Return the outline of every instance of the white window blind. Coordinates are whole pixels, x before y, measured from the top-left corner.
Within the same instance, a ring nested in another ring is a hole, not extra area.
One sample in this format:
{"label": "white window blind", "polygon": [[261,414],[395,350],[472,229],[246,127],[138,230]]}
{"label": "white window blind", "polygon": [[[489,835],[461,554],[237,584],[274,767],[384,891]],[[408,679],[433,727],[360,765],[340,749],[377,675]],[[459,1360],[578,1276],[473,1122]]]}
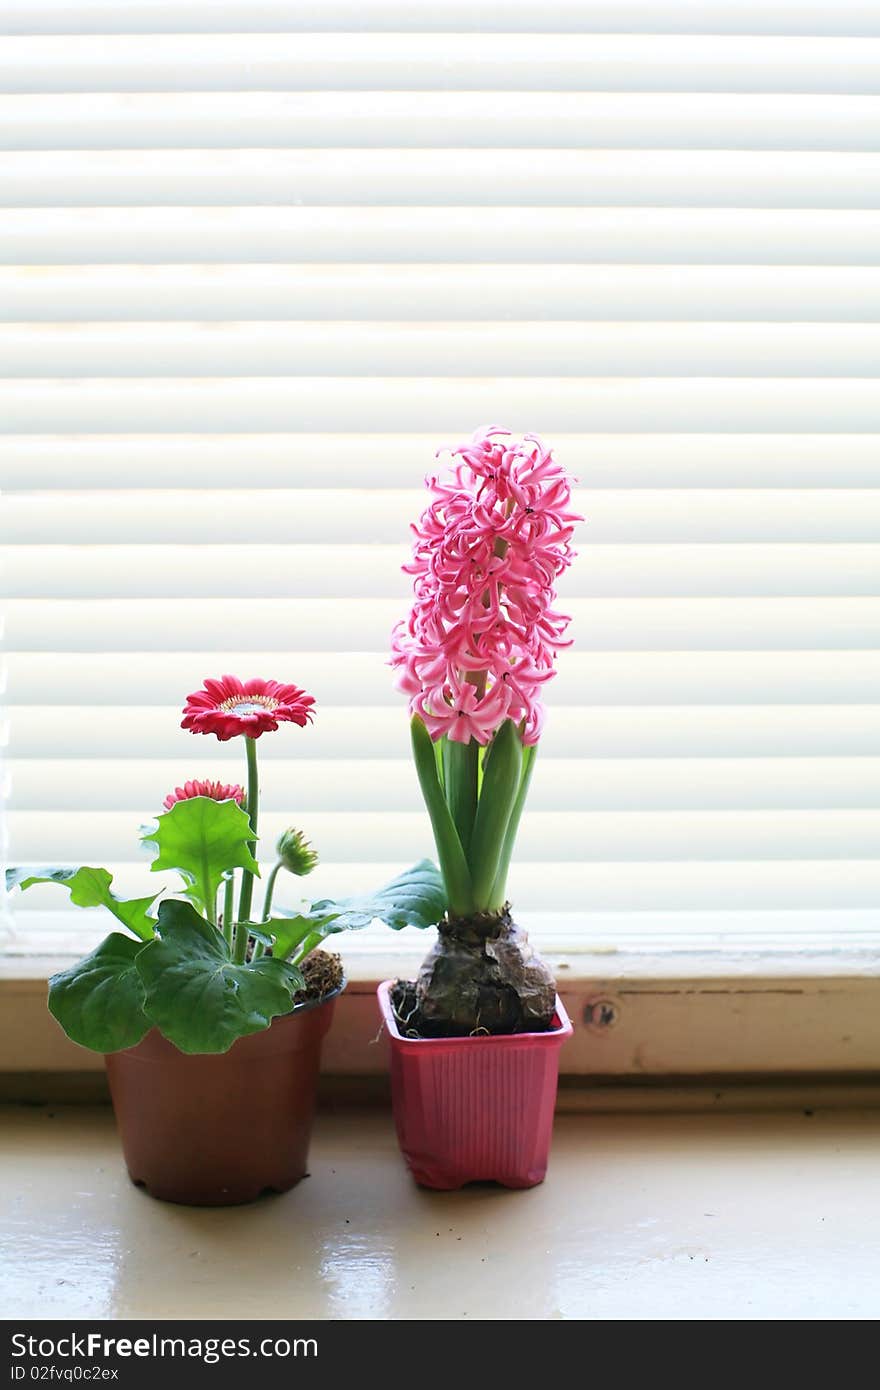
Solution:
{"label": "white window blind", "polygon": [[[581,555],[562,586],[576,642],[548,693],[549,720],[511,880],[519,917],[544,944],[819,944],[876,941],[880,890],[880,391],[880,6],[850,0],[468,0],[3,0],[0,6],[0,469],[6,604],[8,851],[12,861],[107,863],[122,891],[145,891],[136,833],[175,783],[206,774],[241,781],[241,749],[179,731],[179,705],[207,674],[267,675],[303,684],[319,702],[315,728],[262,738],[265,838],[302,824],[323,855],[311,884],[321,895],[365,889],[432,848],[409,756],[405,712],[384,664],[390,628],[408,602],[402,563],[434,447],[489,421],[543,434],[582,482]],[[54,948],[99,932],[49,887],[18,898],[9,949]]]}

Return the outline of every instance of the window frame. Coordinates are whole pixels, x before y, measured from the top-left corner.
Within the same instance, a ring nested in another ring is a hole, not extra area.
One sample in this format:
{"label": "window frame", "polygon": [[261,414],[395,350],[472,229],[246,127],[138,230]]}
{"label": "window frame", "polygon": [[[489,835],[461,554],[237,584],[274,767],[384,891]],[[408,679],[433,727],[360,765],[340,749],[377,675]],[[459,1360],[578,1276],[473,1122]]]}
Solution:
{"label": "window frame", "polygon": [[[877,1078],[880,1059],[880,957],[869,948],[843,948],[828,952],[755,949],[741,952],[658,950],[547,952],[576,1033],[561,1055],[561,1075],[570,1083],[671,1088],[683,1084],[813,1078],[869,1081]],[[103,1071],[103,1058],[69,1041],[45,1009],[47,976],[70,963],[71,956],[0,956],[0,1094],[12,1079],[35,1073],[68,1076]],[[374,990],[381,980],[412,969],[416,958],[392,947],[380,950],[349,949],[345,954],[348,987],[338,1001],[334,1025],[324,1049],[324,1072],[331,1077],[367,1081],[387,1072],[387,1051],[381,1040]]]}

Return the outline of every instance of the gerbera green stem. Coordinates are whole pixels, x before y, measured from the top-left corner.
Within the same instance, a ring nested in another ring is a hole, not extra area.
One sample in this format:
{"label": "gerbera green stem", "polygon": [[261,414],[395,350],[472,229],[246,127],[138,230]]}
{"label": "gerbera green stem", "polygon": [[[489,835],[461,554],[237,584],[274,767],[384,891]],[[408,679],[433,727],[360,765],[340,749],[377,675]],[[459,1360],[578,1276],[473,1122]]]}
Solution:
{"label": "gerbera green stem", "polygon": [[278,874],[283,865],[283,861],[279,860],[274,866],[267,881],[261,920],[265,922],[269,919],[273,898],[275,885]]}
{"label": "gerbera green stem", "polygon": [[[270,915],[275,884],[278,874],[284,863],[279,860],[273,868],[268,879],[261,918],[261,922],[267,922]],[[259,959],[265,954],[266,946],[262,941],[255,941],[252,959]]]}
{"label": "gerbera green stem", "polygon": [[231,950],[233,944],[234,918],[234,900],[235,884],[234,873],[230,872],[226,877],[224,893],[223,924],[224,937]]}
{"label": "gerbera green stem", "polygon": [[[258,820],[259,786],[256,743],[256,739],[245,736],[247,763],[247,809],[250,826],[253,838],[248,843],[251,854],[256,856]],[[238,963],[245,962],[248,936],[247,924],[250,920],[253,891],[254,874],[245,868],[242,872],[242,879],[234,956]]]}

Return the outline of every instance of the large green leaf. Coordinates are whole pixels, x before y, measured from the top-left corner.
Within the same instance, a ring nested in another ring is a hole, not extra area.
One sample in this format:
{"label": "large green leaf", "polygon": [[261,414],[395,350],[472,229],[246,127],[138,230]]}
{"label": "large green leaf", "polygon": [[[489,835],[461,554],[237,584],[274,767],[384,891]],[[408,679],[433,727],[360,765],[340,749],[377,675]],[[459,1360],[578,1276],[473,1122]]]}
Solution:
{"label": "large green leaf", "polygon": [[445,736],[438,743],[442,747],[444,794],[464,852],[467,857],[477,809],[480,747],[473,738],[467,744],[452,740]]}
{"label": "large green leaf", "polygon": [[79,1044],[98,1052],[107,1053],[130,1047],[138,1043],[152,1025],[143,1010],[144,992],[136,966],[138,958],[154,949],[158,942],[145,944],[115,931],[88,956],[67,970],[50,978],[48,1004],[50,1011],[70,1038]]}
{"label": "large green leaf", "polygon": [[150,940],[154,933],[154,920],[147,915],[157,896],[157,891],[147,897],[122,901],[111,892],[112,875],[104,868],[82,866],[78,868],[43,868],[25,867],[8,869],[6,873],[7,889],[18,885],[23,891],[35,883],[53,882],[68,888],[74,905],[83,908],[103,906],[143,941]]}
{"label": "large green leaf", "polygon": [[519,785],[511,814],[507,826],[490,899],[493,904],[503,905],[506,897],[506,884],[509,867],[517,832],[530,785],[537,753],[537,745],[523,745],[522,752],[522,767]]}
{"label": "large green leaf", "polygon": [[253,835],[247,815],[234,800],[218,802],[208,797],[196,797],[176,802],[169,811],[159,816],[156,830],[143,836],[144,842],[155,842],[159,851],[151,866],[152,870],[175,869],[182,874],[187,884],[186,893],[213,921],[218,888],[225,872],[238,867],[259,875],[259,868],[249,848]]}
{"label": "large green leaf", "polygon": [[436,925],[444,915],[447,903],[444,881],[438,869],[428,860],[423,860],[371,896],[353,897],[337,901],[325,900],[312,904],[309,916],[336,915],[324,934],[364,928],[377,918],[396,931],[408,925],[424,928]]}
{"label": "large green leaf", "polygon": [[465,916],[474,909],[473,886],[470,868],[444,792],[443,775],[443,761],[438,748],[432,741],[423,720],[417,715],[411,719],[411,742],[418,778],[431,823],[446,891],[446,905],[456,915]]}
{"label": "large green leaf", "polygon": [[503,905],[492,900],[504,848],[505,840],[521,780],[523,759],[521,738],[515,724],[508,718],[496,733],[484,757],[481,788],[468,857],[472,875],[474,899],[478,910],[494,909]]}
{"label": "large green leaf", "polygon": [[274,1018],[291,1010],[293,993],[303,985],[303,976],[294,966],[273,957],[264,956],[250,963],[234,964],[225,938],[199,915],[190,903],[169,899],[160,905],[158,926],[159,938],[138,960],[138,970],[145,993],[145,1009],[164,1036],[184,1053],[224,1053],[240,1037],[266,1029]]}
{"label": "large green leaf", "polygon": [[258,928],[249,927],[250,934],[259,936],[260,932],[269,932],[272,937],[271,947],[274,958],[281,959],[293,956],[298,960],[302,958],[327,935],[342,929],[335,925],[338,915],[336,911],[326,912],[294,913],[259,924]]}

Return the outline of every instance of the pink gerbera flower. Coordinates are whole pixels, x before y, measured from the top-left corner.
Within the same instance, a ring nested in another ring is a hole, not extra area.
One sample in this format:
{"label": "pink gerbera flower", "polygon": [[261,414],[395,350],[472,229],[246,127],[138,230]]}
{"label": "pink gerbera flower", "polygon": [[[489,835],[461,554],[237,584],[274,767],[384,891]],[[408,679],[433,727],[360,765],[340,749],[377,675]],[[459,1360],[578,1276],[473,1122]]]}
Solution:
{"label": "pink gerbera flower", "polygon": [[164,798],[163,805],[169,811],[177,802],[198,797],[207,797],[216,801],[234,800],[240,805],[244,803],[245,795],[243,787],[237,784],[224,784],[216,780],[202,780],[194,779],[186,782],[182,787],[178,786]]}
{"label": "pink gerbera flower", "polygon": [[230,674],[217,679],[207,678],[202,689],[188,696],[181,727],[195,733],[214,734],[222,742],[239,735],[255,739],[265,732],[277,730],[279,722],[292,722],[302,727],[312,718],[313,698],[294,685],[256,678],[243,682]]}

